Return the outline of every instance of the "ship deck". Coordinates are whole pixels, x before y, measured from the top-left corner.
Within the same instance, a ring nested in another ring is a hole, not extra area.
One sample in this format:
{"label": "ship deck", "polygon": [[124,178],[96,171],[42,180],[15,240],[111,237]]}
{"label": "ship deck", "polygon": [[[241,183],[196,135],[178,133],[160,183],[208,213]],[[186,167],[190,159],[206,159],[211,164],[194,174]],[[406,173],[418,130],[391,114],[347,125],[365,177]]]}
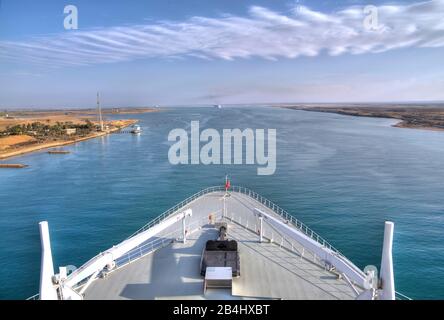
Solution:
{"label": "ship deck", "polygon": [[[279,299],[355,299],[357,294],[347,282],[336,274],[325,269],[319,261],[297,243],[289,241],[270,227],[264,224],[264,242],[259,242],[257,217],[252,214],[253,208],[258,208],[266,212],[279,215],[271,209],[249,195],[234,192],[228,197],[224,197],[224,192],[213,192],[200,196],[180,209],[193,209],[193,216],[187,221],[189,232],[186,243],[181,242],[179,234],[172,229],[157,237],[157,244],[163,238],[167,240],[166,244],[124,265],[106,276],[93,281],[85,292],[85,299],[114,299]],[[218,221],[228,222],[228,238],[236,240],[239,244],[241,276],[233,279],[233,286],[231,290],[212,289],[204,292],[203,278],[200,274],[201,255],[207,240],[214,240],[219,232],[209,218],[211,214]]]}

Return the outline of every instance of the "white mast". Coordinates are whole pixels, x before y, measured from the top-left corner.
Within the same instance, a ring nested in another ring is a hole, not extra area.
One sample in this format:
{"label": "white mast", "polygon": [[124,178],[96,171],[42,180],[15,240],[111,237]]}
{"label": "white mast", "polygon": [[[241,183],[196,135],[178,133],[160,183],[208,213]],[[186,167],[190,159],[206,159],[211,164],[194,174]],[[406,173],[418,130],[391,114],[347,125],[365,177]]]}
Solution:
{"label": "white mast", "polygon": [[98,118],[100,126],[100,131],[104,131],[104,129],[102,115],[100,103],[99,96],[99,92],[97,92],[97,106]]}

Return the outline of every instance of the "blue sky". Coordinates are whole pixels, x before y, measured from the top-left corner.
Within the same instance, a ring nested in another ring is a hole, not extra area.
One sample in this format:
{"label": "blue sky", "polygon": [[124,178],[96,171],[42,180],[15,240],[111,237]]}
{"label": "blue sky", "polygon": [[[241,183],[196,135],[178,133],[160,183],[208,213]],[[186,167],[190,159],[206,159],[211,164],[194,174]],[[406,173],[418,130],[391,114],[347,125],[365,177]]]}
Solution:
{"label": "blue sky", "polygon": [[[255,103],[429,101],[444,100],[444,0],[424,1],[346,1],[210,0],[152,1],[142,0],[62,1],[0,0],[0,108],[41,107],[94,107],[95,91],[101,91],[104,106],[128,106]],[[79,30],[65,30],[63,26],[65,5],[76,5],[79,12]],[[364,8],[367,4],[376,6],[379,20],[375,31],[364,28]]]}

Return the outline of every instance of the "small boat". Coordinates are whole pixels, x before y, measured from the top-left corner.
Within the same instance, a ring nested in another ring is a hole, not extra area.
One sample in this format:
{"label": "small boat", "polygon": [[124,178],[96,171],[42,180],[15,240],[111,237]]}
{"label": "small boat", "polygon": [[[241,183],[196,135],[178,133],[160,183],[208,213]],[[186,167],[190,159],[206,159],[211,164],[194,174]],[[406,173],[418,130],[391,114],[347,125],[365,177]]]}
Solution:
{"label": "small boat", "polygon": [[223,107],[219,104],[216,105],[214,105],[215,108],[220,109]]}
{"label": "small boat", "polygon": [[28,165],[22,164],[8,164],[0,163],[0,168],[24,168],[28,167]]}
{"label": "small boat", "polygon": [[132,127],[132,128],[130,132],[133,134],[140,134],[142,131],[140,126],[139,125],[135,125],[133,126]]}

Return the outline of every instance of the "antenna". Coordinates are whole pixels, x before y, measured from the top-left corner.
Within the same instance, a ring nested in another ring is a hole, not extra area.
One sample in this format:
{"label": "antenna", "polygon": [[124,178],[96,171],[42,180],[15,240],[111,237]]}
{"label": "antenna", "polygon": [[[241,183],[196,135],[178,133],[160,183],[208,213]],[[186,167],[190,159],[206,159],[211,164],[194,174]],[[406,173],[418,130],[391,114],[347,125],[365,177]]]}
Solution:
{"label": "antenna", "polygon": [[100,103],[100,99],[99,92],[97,92],[97,105],[98,119],[100,126],[100,131],[104,131],[104,129],[102,115]]}

